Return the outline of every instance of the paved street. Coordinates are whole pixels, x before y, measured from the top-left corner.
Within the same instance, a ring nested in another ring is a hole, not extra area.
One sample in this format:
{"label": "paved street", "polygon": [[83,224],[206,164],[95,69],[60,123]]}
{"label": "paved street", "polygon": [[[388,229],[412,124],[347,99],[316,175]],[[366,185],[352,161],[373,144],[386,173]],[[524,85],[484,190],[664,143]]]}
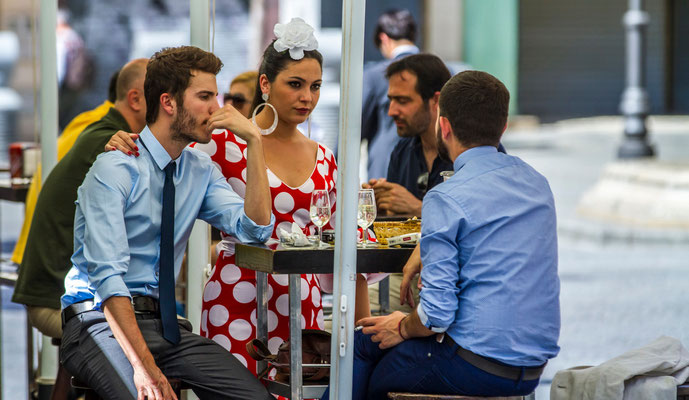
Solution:
{"label": "paved street", "polygon": [[[670,246],[662,240],[647,242],[638,239],[640,230],[582,219],[576,213],[576,206],[582,194],[595,183],[606,163],[614,161],[616,147],[621,138],[621,121],[614,118],[593,118],[543,126],[536,131],[507,133],[504,143],[510,153],[520,156],[544,174],[550,180],[558,209],[559,227],[562,324],[560,356],[549,363],[542,384],[537,393],[538,399],[547,399],[550,380],[557,370],[578,365],[595,365],[633,348],[646,344],[662,334],[677,337],[689,348],[689,312],[685,306],[689,301],[689,242],[676,241]],[[8,304],[9,294],[3,289],[2,340],[3,399],[26,399],[24,355],[24,315],[16,305]],[[689,117],[664,117],[651,121],[652,140],[655,144],[661,161],[689,163]],[[18,232],[22,216],[22,207],[2,201],[0,205],[3,252],[7,252]],[[655,231],[657,237],[677,237],[678,231]]]}
{"label": "paved street", "polygon": [[[536,397],[540,399],[548,399],[550,381],[557,370],[580,365],[595,365],[629,350],[643,345],[662,335],[677,337],[689,348],[689,312],[686,305],[689,300],[689,242],[667,245],[628,239],[645,235],[641,230],[586,220],[576,215],[576,206],[583,193],[596,182],[605,164],[614,160],[622,129],[620,119],[595,118],[542,127],[540,132],[508,134],[504,141],[508,150],[531,164],[548,178],[554,193],[558,210],[559,228],[562,326],[560,344],[561,354],[549,363]],[[653,139],[661,162],[683,162],[689,167],[689,158],[683,150],[689,148],[689,118],[665,117],[651,122]],[[678,231],[656,231],[657,236],[678,237]]]}

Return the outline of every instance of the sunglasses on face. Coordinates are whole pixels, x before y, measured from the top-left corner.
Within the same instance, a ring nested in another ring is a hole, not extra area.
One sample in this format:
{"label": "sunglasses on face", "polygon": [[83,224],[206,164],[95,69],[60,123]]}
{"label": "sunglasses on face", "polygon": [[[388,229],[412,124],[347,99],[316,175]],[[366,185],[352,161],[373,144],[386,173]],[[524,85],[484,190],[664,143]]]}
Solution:
{"label": "sunglasses on face", "polygon": [[234,106],[241,106],[248,101],[242,94],[235,94],[228,93],[224,94],[223,99],[224,103],[228,103],[233,105]]}

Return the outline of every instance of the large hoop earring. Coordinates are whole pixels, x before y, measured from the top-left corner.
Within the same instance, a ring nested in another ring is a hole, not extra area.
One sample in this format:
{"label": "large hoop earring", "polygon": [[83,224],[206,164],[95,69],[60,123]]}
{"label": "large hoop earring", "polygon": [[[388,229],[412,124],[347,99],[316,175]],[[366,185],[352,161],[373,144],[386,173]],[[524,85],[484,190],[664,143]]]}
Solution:
{"label": "large hoop earring", "polygon": [[[277,112],[275,108],[272,104],[268,103],[269,95],[263,92],[262,97],[264,102],[256,106],[253,112],[251,120],[254,125],[258,127],[259,130],[262,135],[268,135],[275,131],[278,123],[278,117]],[[270,107],[274,114],[274,120],[271,126],[267,129],[263,129],[259,127],[256,121],[256,115],[260,107]]]}

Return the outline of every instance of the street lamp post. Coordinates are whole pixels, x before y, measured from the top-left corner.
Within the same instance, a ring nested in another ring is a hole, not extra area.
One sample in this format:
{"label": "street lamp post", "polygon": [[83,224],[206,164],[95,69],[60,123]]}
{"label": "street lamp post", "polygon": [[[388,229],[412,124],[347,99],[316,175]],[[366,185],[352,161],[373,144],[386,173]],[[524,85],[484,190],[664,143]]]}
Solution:
{"label": "street lamp post", "polygon": [[620,108],[624,118],[624,139],[618,149],[618,158],[637,158],[654,156],[654,149],[648,142],[647,136],[646,119],[649,112],[649,105],[648,94],[645,88],[645,44],[644,40],[645,30],[649,22],[649,14],[643,10],[643,0],[629,0],[629,8],[622,19],[626,29],[626,87],[622,97]]}

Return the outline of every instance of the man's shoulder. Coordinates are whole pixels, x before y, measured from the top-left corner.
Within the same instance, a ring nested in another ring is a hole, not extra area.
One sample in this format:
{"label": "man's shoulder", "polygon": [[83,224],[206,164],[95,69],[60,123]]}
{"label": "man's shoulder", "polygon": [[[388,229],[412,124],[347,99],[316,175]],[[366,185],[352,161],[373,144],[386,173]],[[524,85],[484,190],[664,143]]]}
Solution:
{"label": "man's shoulder", "polygon": [[102,176],[109,176],[106,174],[121,174],[125,173],[138,175],[140,170],[140,160],[136,157],[125,154],[119,151],[110,151],[101,153],[97,156],[89,172],[105,174]]}
{"label": "man's shoulder", "polygon": [[364,69],[364,74],[371,74],[384,75],[387,67],[391,64],[392,60],[385,59],[379,61],[368,63]]}
{"label": "man's shoulder", "polygon": [[183,150],[184,162],[188,162],[196,164],[203,167],[208,166],[212,166],[212,162],[209,154],[201,149],[194,147],[188,146]]}
{"label": "man's shoulder", "polygon": [[131,129],[124,118],[115,108],[111,108],[107,114],[100,119],[87,126],[82,132],[77,139],[74,146],[89,146],[96,142],[100,142],[113,136],[117,131],[122,130],[126,131]]}

